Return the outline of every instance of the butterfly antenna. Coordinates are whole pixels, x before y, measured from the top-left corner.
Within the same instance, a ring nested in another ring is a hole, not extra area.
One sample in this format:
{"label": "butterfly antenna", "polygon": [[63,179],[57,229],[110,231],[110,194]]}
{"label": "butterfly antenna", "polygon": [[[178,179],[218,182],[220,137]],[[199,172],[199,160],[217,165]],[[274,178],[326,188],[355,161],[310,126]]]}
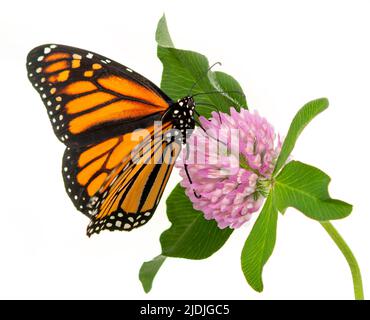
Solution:
{"label": "butterfly antenna", "polygon": [[193,97],[201,95],[218,94],[225,94],[232,93],[239,94],[244,97],[245,97],[245,94],[243,92],[236,90],[231,90],[227,91],[215,91],[203,92],[197,93],[192,96]]}
{"label": "butterfly antenna", "polygon": [[208,73],[214,66],[219,65],[221,66],[222,65],[221,62],[217,62],[215,63],[208,68],[206,72],[199,77],[198,78],[194,83],[190,89],[187,96],[191,96],[192,91],[197,84],[198,84],[200,80],[204,79],[204,77],[208,75]]}

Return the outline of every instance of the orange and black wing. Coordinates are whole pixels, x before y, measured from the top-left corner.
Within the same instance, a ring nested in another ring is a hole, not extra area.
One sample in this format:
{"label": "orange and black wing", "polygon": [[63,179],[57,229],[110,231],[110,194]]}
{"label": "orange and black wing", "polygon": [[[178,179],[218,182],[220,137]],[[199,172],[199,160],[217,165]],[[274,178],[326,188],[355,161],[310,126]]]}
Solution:
{"label": "orange and black wing", "polygon": [[93,52],[67,46],[49,44],[34,48],[28,55],[27,60],[28,77],[35,88],[39,93],[46,107],[55,133],[60,140],[70,147],[79,147],[84,146],[132,131],[137,128],[145,128],[151,126],[154,120],[158,120],[173,102],[160,89],[147,79],[130,69]]}
{"label": "orange and black wing", "polygon": [[129,231],[145,224],[152,216],[161,198],[173,168],[175,161],[181,150],[181,141],[168,141],[165,137],[166,133],[171,129],[171,123],[165,123],[162,128],[162,133],[153,138],[152,132],[138,146],[132,150],[130,157],[126,158],[115,168],[113,172],[100,187],[100,188],[90,200],[87,206],[92,218],[87,230],[88,236],[106,229],[111,231],[118,230]]}
{"label": "orange and black wing", "polygon": [[88,236],[106,229],[113,230],[131,230],[146,223],[151,217],[159,202],[181,147],[180,142],[165,138],[173,126],[170,120],[155,127],[155,120],[160,120],[173,102],[161,90],[148,80],[126,67],[95,53],[61,45],[43,45],[32,50],[27,57],[27,66],[29,79],[42,98],[47,109],[55,134],[67,147],[63,159],[63,174],[66,190],[77,209],[92,219],[88,229]]}
{"label": "orange and black wing", "polygon": [[88,236],[105,229],[129,231],[144,224],[150,219],[158,204],[168,180],[175,161],[181,149],[181,142],[169,141],[165,137],[172,127],[171,123],[167,122],[156,129],[152,127],[114,137],[93,145],[79,149],[67,148],[64,156],[63,173],[66,189],[76,207],[90,218],[91,222],[88,228]]}

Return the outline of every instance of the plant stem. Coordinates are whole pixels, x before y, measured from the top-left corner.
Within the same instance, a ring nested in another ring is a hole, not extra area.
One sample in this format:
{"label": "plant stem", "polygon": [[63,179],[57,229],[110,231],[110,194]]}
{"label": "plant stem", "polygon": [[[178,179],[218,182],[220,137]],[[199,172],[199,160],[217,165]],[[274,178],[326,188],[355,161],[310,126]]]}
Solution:
{"label": "plant stem", "polygon": [[363,300],[364,298],[362,279],[360,269],[358,264],[354,255],[344,240],[339,233],[329,221],[324,221],[320,223],[324,228],[335,243],[343,254],[347,261],[351,271],[353,282],[354,292],[356,300]]}

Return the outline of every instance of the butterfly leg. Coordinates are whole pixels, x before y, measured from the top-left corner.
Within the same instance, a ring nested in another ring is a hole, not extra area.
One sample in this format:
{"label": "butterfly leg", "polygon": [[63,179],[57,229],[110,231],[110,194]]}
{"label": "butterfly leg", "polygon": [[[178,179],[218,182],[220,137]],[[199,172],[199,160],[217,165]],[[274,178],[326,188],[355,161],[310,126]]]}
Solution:
{"label": "butterfly leg", "polygon": [[[193,183],[188,170],[188,166],[185,162],[184,167],[185,171],[190,184],[192,185]],[[187,143],[186,145],[186,160],[188,160],[190,151],[189,145]],[[193,187],[193,192],[196,198],[201,198],[201,195],[197,194],[197,193]]]}

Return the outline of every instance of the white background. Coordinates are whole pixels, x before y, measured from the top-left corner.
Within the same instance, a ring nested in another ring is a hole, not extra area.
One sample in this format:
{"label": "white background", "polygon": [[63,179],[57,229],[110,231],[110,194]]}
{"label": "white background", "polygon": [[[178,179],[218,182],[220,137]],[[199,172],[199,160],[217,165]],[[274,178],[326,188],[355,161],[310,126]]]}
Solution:
{"label": "white background", "polygon": [[279,218],[276,248],[264,271],[265,291],[260,295],[247,286],[240,268],[240,251],[252,225],[247,225],[235,232],[225,246],[211,258],[201,261],[168,259],[156,278],[151,294],[145,295],[138,280],[138,271],[143,261],[148,260],[160,253],[159,234],[169,226],[165,213],[164,199],[179,180],[177,173],[173,174],[157,212],[149,224],[131,233],[105,232],[89,239],[84,235],[88,220],[75,210],[64,189],[61,173],[61,162],[64,146],[54,137],[44,106],[26,78],[25,58],[29,50],[43,43],[62,43],[95,51],[131,67],[158,84],[161,76],[161,65],[156,56],[155,29],[162,12],[166,13],[170,30],[177,47],[190,49],[206,54],[211,62],[222,61],[222,70],[235,76],[246,91],[250,109],[256,109],[269,120],[283,136],[297,109],[311,99],[326,96],[330,101],[330,108],[318,117],[303,133],[294,152],[295,158],[321,168],[332,177],[331,195],[355,205],[351,217],[334,223],[353,250],[362,268],[365,292],[370,290],[370,263],[369,254],[370,234],[369,165],[370,1],[287,1],[173,1],[41,1],[3,2],[0,16],[1,160],[0,189],[0,298],[60,298],[169,299],[349,299],[353,297],[350,273],[346,262],[320,225],[292,209]]}

